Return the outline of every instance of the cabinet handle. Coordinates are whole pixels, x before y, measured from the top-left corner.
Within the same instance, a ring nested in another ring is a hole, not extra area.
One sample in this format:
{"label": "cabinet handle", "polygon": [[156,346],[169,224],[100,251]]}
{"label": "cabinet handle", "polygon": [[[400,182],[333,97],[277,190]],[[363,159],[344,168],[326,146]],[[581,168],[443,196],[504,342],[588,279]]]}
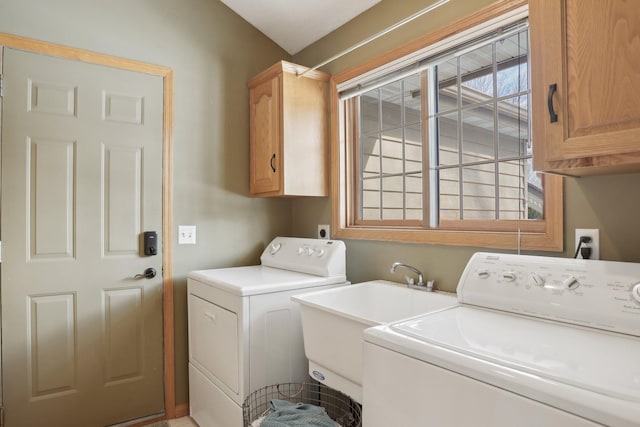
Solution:
{"label": "cabinet handle", "polygon": [[276,158],[276,154],[274,153],[271,158],[270,160],[270,164],[271,168],[274,173],[276,172],[276,168],[274,162]]}
{"label": "cabinet handle", "polygon": [[558,115],[555,113],[553,105],[553,96],[554,94],[557,90],[557,85],[558,84],[554,83],[549,85],[548,100],[547,98],[548,107],[550,118],[550,123],[556,123],[558,120]]}

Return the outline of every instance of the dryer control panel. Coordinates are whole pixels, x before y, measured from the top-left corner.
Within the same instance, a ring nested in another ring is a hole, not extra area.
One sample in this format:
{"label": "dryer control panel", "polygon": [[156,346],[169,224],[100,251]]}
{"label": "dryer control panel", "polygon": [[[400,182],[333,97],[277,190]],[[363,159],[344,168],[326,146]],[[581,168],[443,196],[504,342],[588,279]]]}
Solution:
{"label": "dryer control panel", "polygon": [[469,261],[460,279],[457,290],[459,302],[463,303],[558,321],[640,336],[640,264],[619,262],[506,254],[476,253]]}
{"label": "dryer control panel", "polygon": [[341,276],[346,276],[346,250],[344,242],[337,240],[283,237],[275,237],[267,246],[261,256],[261,265],[326,277]]}

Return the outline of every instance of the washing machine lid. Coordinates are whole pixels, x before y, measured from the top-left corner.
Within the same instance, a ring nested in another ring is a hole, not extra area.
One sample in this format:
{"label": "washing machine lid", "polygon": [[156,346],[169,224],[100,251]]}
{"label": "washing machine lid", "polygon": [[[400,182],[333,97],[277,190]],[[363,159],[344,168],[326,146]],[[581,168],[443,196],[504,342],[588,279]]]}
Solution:
{"label": "washing machine lid", "polygon": [[470,356],[530,373],[535,375],[614,397],[640,402],[640,365],[637,361],[640,354],[640,339],[625,335],[608,333],[600,331],[499,313],[482,309],[461,306],[437,314],[425,316],[392,325],[393,329],[422,341]]}
{"label": "washing machine lid", "polygon": [[637,361],[640,353],[640,339],[633,336],[608,332],[461,305],[454,308],[381,327],[371,328],[365,331],[366,341],[548,404],[608,425],[636,425],[640,419],[640,365]]}
{"label": "washing machine lid", "polygon": [[341,275],[325,277],[259,265],[252,266],[234,267],[195,271],[188,273],[188,278],[198,281],[210,286],[241,296],[246,296],[321,286],[346,282],[346,277]]}

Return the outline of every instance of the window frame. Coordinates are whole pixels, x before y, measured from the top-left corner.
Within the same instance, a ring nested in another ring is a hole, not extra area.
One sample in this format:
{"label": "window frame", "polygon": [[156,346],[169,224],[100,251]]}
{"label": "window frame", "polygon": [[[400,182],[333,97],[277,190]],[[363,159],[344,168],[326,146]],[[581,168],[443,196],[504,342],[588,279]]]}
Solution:
{"label": "window frame", "polygon": [[[338,87],[342,84],[442,41],[455,34],[472,29],[490,21],[501,20],[505,14],[521,15],[527,11],[527,0],[502,0],[457,21],[431,32],[420,38],[332,77],[330,84],[332,141],[331,146],[331,173],[332,179],[331,192],[333,233],[336,238],[374,240],[464,246],[551,251],[563,251],[563,180],[561,176],[543,174],[544,188],[544,220],[448,220],[437,228],[429,228],[428,223],[381,221],[368,220],[364,223],[357,220],[355,197],[358,197],[357,171],[358,157],[353,142],[357,135],[357,130],[346,113],[346,108],[357,108],[356,102],[340,102]],[[424,188],[429,188],[428,173],[424,173]],[[429,199],[428,192],[423,192],[426,205]],[[424,125],[423,137],[429,132]]]}

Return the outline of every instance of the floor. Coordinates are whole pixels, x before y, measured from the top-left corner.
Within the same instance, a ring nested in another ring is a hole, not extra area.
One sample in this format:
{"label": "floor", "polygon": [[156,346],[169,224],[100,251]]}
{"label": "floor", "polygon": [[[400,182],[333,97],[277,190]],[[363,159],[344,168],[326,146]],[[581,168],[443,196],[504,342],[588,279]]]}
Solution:
{"label": "floor", "polygon": [[176,419],[170,420],[169,419],[168,423],[170,427],[198,427],[198,423],[197,425],[190,417],[184,417]]}

